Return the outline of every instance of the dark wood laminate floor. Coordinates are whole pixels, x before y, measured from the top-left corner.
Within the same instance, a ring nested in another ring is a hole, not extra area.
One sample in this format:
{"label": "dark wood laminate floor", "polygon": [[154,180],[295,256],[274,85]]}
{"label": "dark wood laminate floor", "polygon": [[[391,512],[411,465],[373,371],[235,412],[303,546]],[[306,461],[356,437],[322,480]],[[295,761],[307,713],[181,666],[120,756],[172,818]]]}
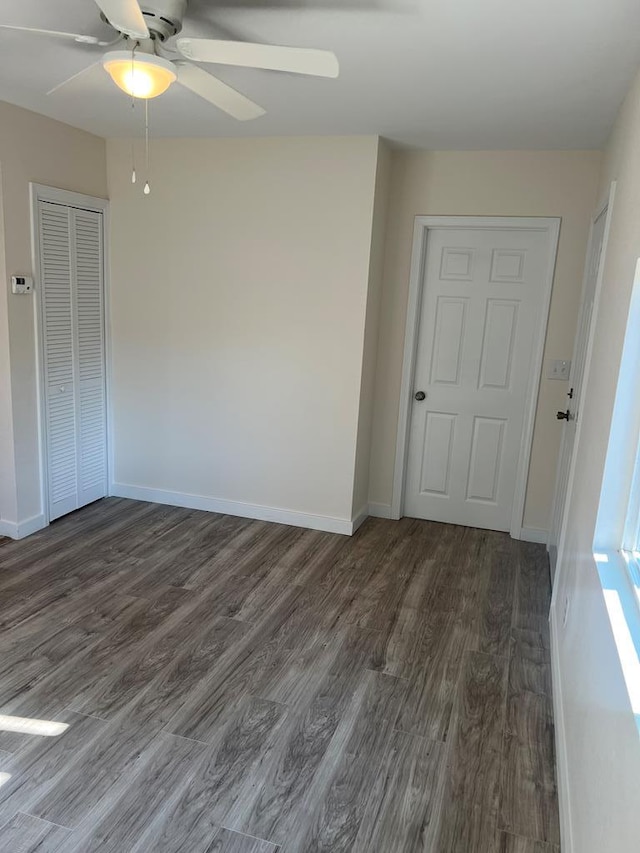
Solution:
{"label": "dark wood laminate floor", "polygon": [[[0,543],[0,773],[0,850],[11,853],[180,851],[184,853],[342,853],[558,853],[559,836],[554,770],[547,613],[550,593],[544,548],[510,540],[508,535],[407,519],[397,522],[369,519],[353,538],[248,520],[110,498],[69,516],[24,541]],[[58,734],[9,731],[18,718],[61,724]]]}

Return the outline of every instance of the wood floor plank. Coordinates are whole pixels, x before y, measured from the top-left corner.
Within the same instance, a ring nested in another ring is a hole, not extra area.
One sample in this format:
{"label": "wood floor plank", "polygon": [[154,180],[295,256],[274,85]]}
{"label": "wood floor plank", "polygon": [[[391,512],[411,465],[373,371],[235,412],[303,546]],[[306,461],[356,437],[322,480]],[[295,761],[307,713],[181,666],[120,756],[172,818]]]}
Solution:
{"label": "wood floor plank", "polygon": [[392,850],[396,853],[427,853],[438,848],[434,846],[441,814],[446,753],[445,745],[396,731],[388,745],[381,769],[377,774],[353,846],[345,849],[358,853],[376,853],[383,850]]}
{"label": "wood floor plank", "polygon": [[84,744],[75,756],[67,760],[64,770],[56,780],[56,784],[33,804],[29,811],[36,816],[70,828],[76,828],[104,798],[117,796],[122,786],[132,784],[137,771],[154,753],[160,743],[158,730],[148,726],[136,726],[127,721],[118,721],[106,726],[90,743]]}
{"label": "wood floor plank", "polygon": [[335,663],[337,658],[345,653],[343,634],[339,632],[317,633],[312,640],[292,649],[280,646],[275,646],[268,662],[257,676],[251,690],[254,694],[290,707],[298,707],[304,703],[306,698],[312,694],[321,680],[330,670]]}
{"label": "wood floor plank", "polygon": [[358,686],[339,676],[328,676],[314,695],[307,709],[292,716],[281,732],[273,752],[273,758],[253,796],[246,795],[238,801],[224,821],[226,827],[254,836],[279,842],[296,823],[303,802],[329,748],[331,741],[343,720],[343,715]]}
{"label": "wood floor plank", "polygon": [[315,779],[307,798],[311,804],[311,810],[307,821],[299,822],[283,842],[283,851],[331,851],[348,853],[355,842],[376,777],[389,743],[394,736],[392,727],[406,684],[394,677],[374,672],[364,672],[361,677],[363,690],[356,701],[357,710],[347,724],[344,739],[339,745],[338,759],[334,763],[329,755],[325,760],[329,772],[319,781]]}
{"label": "wood floor plank", "polygon": [[128,783],[120,786],[119,796],[115,801],[101,804],[98,820],[87,830],[81,826],[74,836],[74,843],[71,849],[75,853],[122,853],[133,848],[157,813],[163,810],[176,797],[192,776],[203,753],[204,745],[163,733],[157,739],[156,748],[151,758],[140,771],[129,779]]}
{"label": "wood floor plank", "polygon": [[276,845],[260,839],[258,839],[225,829],[219,829],[205,853],[277,853],[280,848]]}
{"label": "wood floor plank", "polygon": [[558,846],[536,841],[511,834],[512,833],[500,832],[499,853],[560,853],[560,849]]}
{"label": "wood floor plank", "polygon": [[436,740],[443,741],[447,739],[465,651],[468,646],[468,634],[458,614],[451,611],[446,613],[430,615],[424,627],[413,664],[408,674],[409,685],[403,705],[396,722],[396,729]]}
{"label": "wood floor plank", "polygon": [[549,737],[553,737],[553,711],[551,699],[547,695],[525,691],[513,691],[509,688],[509,692],[507,709],[506,732],[517,738],[523,743],[538,743],[546,741]]}
{"label": "wood floor plank", "polygon": [[160,726],[167,725],[198,690],[199,685],[206,682],[220,657],[234,647],[248,632],[249,626],[232,619],[223,617],[209,619],[180,649],[175,650],[170,662],[131,699],[128,704],[117,703],[122,709],[123,716],[134,721],[153,723]]}
{"label": "wood floor plank", "polygon": [[455,728],[451,745],[445,794],[447,808],[443,815],[437,849],[441,853],[468,853],[472,851],[492,853],[495,848],[500,791],[501,754],[506,707],[507,677],[507,662],[504,658],[471,652],[467,653],[456,712]]}
{"label": "wood floor plank", "polygon": [[237,716],[221,731],[215,743],[206,749],[191,779],[180,795],[151,823],[140,843],[140,850],[161,850],[165,853],[178,853],[187,849],[192,853],[205,853],[213,836],[245,789],[249,789],[259,783],[265,767],[269,765],[276,739],[287,718],[287,710],[282,706],[264,700],[249,697]]}
{"label": "wood floor plank", "polygon": [[211,740],[219,727],[251,691],[256,680],[263,673],[266,663],[263,653],[268,641],[295,609],[296,603],[302,592],[300,588],[292,587],[283,591],[280,601],[275,604],[265,617],[265,625],[258,625],[250,631],[233,647],[222,654],[208,676],[192,694],[168,725],[169,730],[174,734],[207,742]]}
{"label": "wood floor plank", "polygon": [[[212,561],[238,533],[249,526],[248,521],[221,515],[212,515],[208,517],[186,517],[160,539],[153,550],[148,551],[138,577],[128,590],[132,595],[153,596],[169,585],[194,589],[197,585],[193,581],[198,576],[204,574],[204,567]],[[161,544],[163,548],[158,555]]]}
{"label": "wood floor plank", "polygon": [[502,795],[499,825],[502,829],[527,838],[559,845],[560,839],[552,735],[550,731],[546,738],[537,742],[523,742],[518,738],[510,736],[505,737],[505,750],[502,774]]}
{"label": "wood floor plank", "polygon": [[[188,591],[175,589],[164,593],[158,600],[158,605],[168,598],[170,609],[173,602],[172,596],[178,593],[178,608],[169,610],[167,616],[147,632],[133,648],[130,654],[121,656],[117,663],[112,663],[104,677],[94,683],[70,704],[71,709],[106,719],[110,719],[138,696],[147,688],[156,676],[170,665],[175,658],[177,649],[184,649],[198,636],[204,624],[208,624],[212,604],[207,596],[198,596]],[[95,669],[97,654],[89,656],[88,664]],[[224,627],[229,628],[230,620],[224,620]],[[154,607],[152,611],[157,612],[158,608]],[[215,648],[220,649],[220,643]],[[213,627],[220,627],[219,623]]]}
{"label": "wood floor plank", "polygon": [[36,803],[56,789],[69,771],[69,760],[89,748],[106,728],[106,724],[102,721],[68,712],[54,721],[68,725],[68,729],[58,736],[50,737],[25,736],[25,747],[16,754],[10,770],[11,776],[0,788],[0,826],[17,812],[22,811],[32,813]]}
{"label": "wood floor plank", "polygon": [[536,627],[540,618],[548,618],[550,603],[549,564],[547,552],[543,545],[519,542],[518,575],[514,619],[514,627],[522,629],[528,629]]}
{"label": "wood floor plank", "polygon": [[[25,539],[13,541],[3,548],[1,560],[4,573],[0,579],[0,590],[18,582],[23,582],[37,575],[38,571],[55,560],[63,561],[71,554],[89,547],[93,549],[105,534],[111,539],[120,532],[155,512],[155,506],[147,503],[130,503],[122,500],[110,498],[88,506],[81,511],[62,518],[56,524]],[[83,536],[80,541],[77,536],[81,531]]]}
{"label": "wood floor plank", "polygon": [[141,599],[127,612],[127,616],[102,637],[99,643],[83,648],[56,667],[50,667],[46,675],[33,686],[16,694],[10,702],[5,702],[2,709],[8,712],[23,716],[35,715],[39,717],[57,713],[68,707],[80,707],[85,696],[112,677],[113,663],[124,661],[139,642],[146,641],[150,632],[156,629],[176,611],[193,593],[176,588],[167,591],[155,601]]}
{"label": "wood floor plank", "polygon": [[511,633],[517,572],[517,564],[514,558],[514,547],[506,542],[503,547],[497,548],[490,552],[488,557],[490,566],[487,590],[479,616],[479,636],[478,651],[499,656],[506,656],[510,654],[512,637]]}
{"label": "wood floor plank", "polygon": [[53,853],[67,851],[71,839],[71,831],[23,813],[16,813],[0,830],[0,853]]}
{"label": "wood floor plank", "polygon": [[551,697],[551,667],[548,650],[542,646],[543,639],[539,633],[514,629],[512,639],[510,677],[510,686],[513,691],[520,691],[525,690]]}
{"label": "wood floor plank", "polygon": [[[139,606],[139,601],[131,596],[121,595],[117,590],[118,576],[112,576],[99,583],[74,598],[73,616],[69,614],[68,602],[62,602],[60,606],[47,608],[2,634],[0,638],[0,679],[11,671],[23,667],[36,657],[53,664],[62,663],[80,648],[86,649],[97,642],[122,619],[126,619],[128,614],[133,615]],[[2,702],[9,701],[3,697]]]}
{"label": "wood floor plank", "polygon": [[291,571],[291,580],[299,584],[319,582],[340,553],[348,545],[349,541],[346,537],[339,537],[322,531],[306,530],[303,536],[290,546],[280,559],[280,564]]}

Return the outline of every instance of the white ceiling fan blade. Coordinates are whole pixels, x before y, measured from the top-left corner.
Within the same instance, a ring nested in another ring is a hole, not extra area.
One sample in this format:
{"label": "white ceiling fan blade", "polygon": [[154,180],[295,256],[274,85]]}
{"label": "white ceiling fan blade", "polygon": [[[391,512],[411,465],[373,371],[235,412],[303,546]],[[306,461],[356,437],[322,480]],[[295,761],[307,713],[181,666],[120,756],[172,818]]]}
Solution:
{"label": "white ceiling fan blade", "polygon": [[176,63],[178,82],[213,105],[240,121],[255,119],[265,114],[264,109],[231,87],[202,69],[187,63]]}
{"label": "white ceiling fan blade", "polygon": [[119,31],[126,34],[135,39],[149,39],[149,32],[140,7],[137,0],[94,0],[103,13],[109,23]]}
{"label": "white ceiling fan blade", "polygon": [[290,72],[315,76],[335,78],[339,73],[339,64],[336,56],[331,51],[221,40],[188,38],[179,38],[176,43],[177,50],[188,59],[195,61]]}
{"label": "white ceiling fan blade", "polygon": [[73,87],[73,84],[81,83],[85,84],[89,82],[91,77],[95,77],[97,83],[103,72],[101,61],[92,64],[58,84],[46,93],[52,95],[67,87]]}
{"label": "white ceiling fan blade", "polygon": [[110,42],[100,41],[97,37],[79,34],[26,27],[12,25],[0,24],[0,29],[24,32],[36,35],[44,35],[53,37],[69,39],[79,43],[93,45],[106,46]]}

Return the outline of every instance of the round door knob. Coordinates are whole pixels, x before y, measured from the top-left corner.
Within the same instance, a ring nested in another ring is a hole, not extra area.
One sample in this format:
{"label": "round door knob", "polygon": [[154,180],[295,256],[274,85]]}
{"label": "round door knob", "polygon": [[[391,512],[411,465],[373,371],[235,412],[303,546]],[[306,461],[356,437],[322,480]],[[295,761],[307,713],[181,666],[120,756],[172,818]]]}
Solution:
{"label": "round door knob", "polygon": [[558,420],[564,420],[562,419],[569,421],[571,418],[571,414],[569,409],[568,408],[565,412],[559,411],[557,412],[556,416]]}
{"label": "round door knob", "polygon": [[425,400],[426,396],[425,392],[421,391],[417,391],[414,396],[416,401],[421,401]]}

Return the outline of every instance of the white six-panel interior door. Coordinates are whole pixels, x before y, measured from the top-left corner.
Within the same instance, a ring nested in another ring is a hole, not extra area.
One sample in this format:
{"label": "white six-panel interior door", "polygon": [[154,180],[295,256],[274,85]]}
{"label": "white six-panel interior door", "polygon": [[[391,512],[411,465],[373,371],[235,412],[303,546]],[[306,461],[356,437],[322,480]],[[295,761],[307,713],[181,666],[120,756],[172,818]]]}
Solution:
{"label": "white six-panel interior door", "polygon": [[564,523],[567,498],[569,493],[572,462],[576,443],[577,429],[583,390],[598,284],[606,250],[606,242],[613,196],[613,189],[607,202],[593,218],[588,251],[586,259],[582,298],[575,339],[567,404],[569,419],[563,422],[563,433],[558,465],[554,498],[548,544],[552,581],[555,576],[559,545]]}
{"label": "white six-panel interior door", "polygon": [[105,371],[103,212],[38,199],[36,205],[42,347],[42,369],[46,495],[49,521],[107,495],[107,469]]}
{"label": "white six-panel interior door", "polygon": [[548,309],[549,231],[544,229],[473,227],[435,227],[428,230],[409,425],[409,435],[404,496],[404,515],[451,523],[506,531],[510,529],[524,424],[531,387],[531,366],[537,339]]}

